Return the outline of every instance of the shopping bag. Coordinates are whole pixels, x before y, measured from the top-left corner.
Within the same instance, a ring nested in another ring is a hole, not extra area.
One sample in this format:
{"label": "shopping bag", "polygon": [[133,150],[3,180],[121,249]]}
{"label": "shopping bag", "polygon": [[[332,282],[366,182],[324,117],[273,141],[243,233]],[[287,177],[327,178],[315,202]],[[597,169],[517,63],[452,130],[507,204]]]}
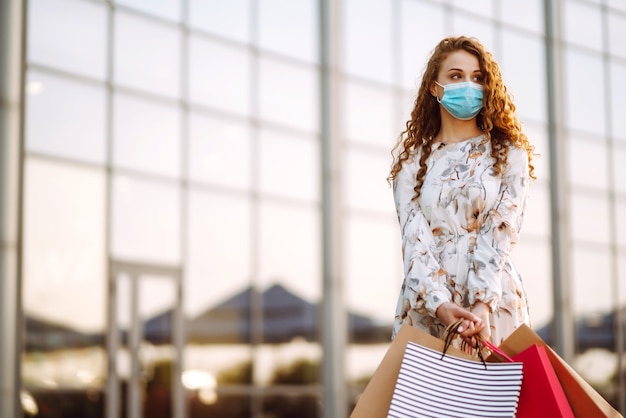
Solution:
{"label": "shopping bag", "polygon": [[512,358],[533,345],[544,347],[545,351],[576,418],[624,418],[621,414],[617,411],[570,366],[559,356],[533,331],[527,325],[521,325],[498,347]]}
{"label": "shopping bag", "polygon": [[[511,357],[507,356],[502,356],[501,351],[497,351],[493,356],[499,357],[506,361],[518,361],[524,363],[524,379],[520,394],[519,403],[516,418],[525,418],[547,417],[554,418],[575,418],[560,382],[548,357],[545,347],[533,344],[525,350]],[[482,343],[490,348],[495,349],[489,341]]]}
{"label": "shopping bag", "polygon": [[[409,341],[417,343],[424,347],[430,348],[442,354],[444,347],[444,341],[424,332],[420,331],[410,325],[404,324],[392,342],[369,382],[360,396],[349,418],[383,418],[387,417],[388,412],[404,353]],[[446,356],[473,360],[473,356],[451,346],[446,352]]]}
{"label": "shopping bag", "polygon": [[409,341],[402,360],[401,367],[395,386],[388,414],[392,418],[447,417],[470,418],[505,417],[515,417],[522,384],[522,362],[489,363],[453,357]]}

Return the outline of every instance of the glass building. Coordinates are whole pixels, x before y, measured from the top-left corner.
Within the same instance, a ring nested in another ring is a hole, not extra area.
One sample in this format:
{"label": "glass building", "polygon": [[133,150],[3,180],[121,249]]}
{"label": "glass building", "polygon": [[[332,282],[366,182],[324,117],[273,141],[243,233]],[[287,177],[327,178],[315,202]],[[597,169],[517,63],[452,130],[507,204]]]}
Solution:
{"label": "glass building", "polygon": [[0,415],[46,417],[343,417],[348,413],[385,352],[402,278],[400,238],[389,184],[390,150],[407,120],[427,58],[439,39],[449,35],[476,36],[497,58],[527,134],[539,155],[520,242],[513,253],[528,292],[534,328],[619,411],[626,413],[624,342],[626,293],[626,2],[617,0],[75,0],[5,0],[0,7],[1,123],[2,275],[0,293]]}

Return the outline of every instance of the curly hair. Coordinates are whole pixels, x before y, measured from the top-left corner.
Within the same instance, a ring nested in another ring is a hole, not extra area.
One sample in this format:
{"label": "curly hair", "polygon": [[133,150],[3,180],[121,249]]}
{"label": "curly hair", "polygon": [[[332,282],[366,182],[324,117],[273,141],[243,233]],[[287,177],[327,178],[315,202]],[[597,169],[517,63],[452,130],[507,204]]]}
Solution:
{"label": "curly hair", "polygon": [[441,120],[439,104],[436,98],[428,92],[432,82],[437,79],[442,63],[451,53],[460,50],[467,51],[478,58],[479,65],[484,77],[483,84],[483,107],[476,118],[477,125],[491,143],[491,157],[495,159],[494,174],[499,175],[506,169],[509,147],[514,146],[525,149],[528,155],[530,177],[534,179],[534,167],[531,162],[535,148],[530,144],[515,113],[516,108],[504,84],[500,70],[491,53],[485,50],[477,39],[461,36],[444,38],[435,48],[424,72],[411,116],[392,151],[394,159],[388,180],[393,181],[402,168],[402,164],[408,159],[413,151],[421,151],[419,163],[420,167],[416,173],[415,199],[419,198],[426,170],[426,162],[431,153],[434,140],[440,129]]}

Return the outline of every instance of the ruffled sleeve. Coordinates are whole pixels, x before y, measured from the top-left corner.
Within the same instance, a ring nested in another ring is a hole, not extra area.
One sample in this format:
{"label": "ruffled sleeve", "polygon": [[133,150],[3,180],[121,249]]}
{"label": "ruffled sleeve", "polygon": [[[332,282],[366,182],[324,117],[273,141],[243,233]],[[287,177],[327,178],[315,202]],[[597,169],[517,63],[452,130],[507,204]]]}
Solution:
{"label": "ruffled sleeve", "polygon": [[402,312],[398,312],[398,315],[406,315],[409,310],[414,310],[421,314],[428,314],[434,317],[437,309],[441,304],[451,300],[451,295],[446,285],[446,274],[433,253],[435,242],[431,229],[417,201],[413,199],[417,164],[409,160],[394,180],[394,199],[401,231],[405,281],[402,298]]}
{"label": "ruffled sleeve", "polygon": [[502,287],[501,278],[504,262],[517,242],[522,223],[529,182],[529,170],[527,154],[525,150],[520,148],[512,148],[509,152],[507,161],[509,165],[507,170],[502,177],[498,195],[494,206],[487,211],[484,221],[476,238],[476,243],[469,255],[470,267],[468,278],[469,302],[473,306],[478,300],[487,304],[492,312],[496,310],[502,294]]}

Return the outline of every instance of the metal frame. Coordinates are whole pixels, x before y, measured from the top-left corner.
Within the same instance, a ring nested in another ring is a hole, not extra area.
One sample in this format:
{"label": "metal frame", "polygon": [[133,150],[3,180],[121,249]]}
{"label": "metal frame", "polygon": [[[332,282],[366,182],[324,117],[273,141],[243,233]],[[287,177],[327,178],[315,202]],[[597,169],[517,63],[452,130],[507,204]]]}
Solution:
{"label": "metal frame", "polygon": [[177,418],[185,418],[185,395],[182,383],[184,339],[184,325],[182,307],[182,269],[178,267],[110,260],[109,267],[107,348],[108,368],[106,389],[107,393],[105,409],[105,418],[118,418],[120,409],[124,407],[120,402],[119,379],[117,375],[117,355],[120,343],[117,328],[118,288],[117,283],[119,275],[125,273],[130,276],[131,284],[131,322],[129,338],[129,349],[131,356],[131,374],[128,387],[128,410],[126,415],[130,418],[143,418],[140,387],[141,383],[139,350],[142,330],[138,304],[139,284],[142,276],[151,275],[171,277],[174,282],[176,291],[176,298],[174,306],[173,329],[173,342],[175,354],[172,365],[172,417]]}
{"label": "metal frame", "polygon": [[20,397],[21,379],[22,304],[21,299],[22,231],[22,217],[24,110],[24,83],[26,48],[26,2],[22,0],[0,0],[0,81],[0,167],[0,249],[0,338],[3,342],[0,346],[0,417],[22,417]]}

